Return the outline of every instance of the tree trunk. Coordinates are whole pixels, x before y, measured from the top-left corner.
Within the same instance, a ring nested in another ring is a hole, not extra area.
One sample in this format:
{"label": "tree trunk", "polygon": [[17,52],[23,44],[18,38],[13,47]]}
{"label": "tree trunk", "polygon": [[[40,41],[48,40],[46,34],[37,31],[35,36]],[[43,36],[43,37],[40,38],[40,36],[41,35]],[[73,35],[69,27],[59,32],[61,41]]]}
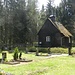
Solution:
{"label": "tree trunk", "polygon": [[3,40],[3,27],[1,25],[1,49],[3,50],[4,49]]}

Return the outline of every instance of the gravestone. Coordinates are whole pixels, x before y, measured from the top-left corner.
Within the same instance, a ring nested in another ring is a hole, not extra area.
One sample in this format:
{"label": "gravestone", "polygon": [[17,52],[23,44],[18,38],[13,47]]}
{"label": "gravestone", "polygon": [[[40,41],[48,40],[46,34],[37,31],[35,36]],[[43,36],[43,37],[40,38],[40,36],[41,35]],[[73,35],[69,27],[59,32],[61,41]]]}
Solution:
{"label": "gravestone", "polygon": [[6,52],[2,52],[2,59],[4,62],[7,57],[7,53]]}

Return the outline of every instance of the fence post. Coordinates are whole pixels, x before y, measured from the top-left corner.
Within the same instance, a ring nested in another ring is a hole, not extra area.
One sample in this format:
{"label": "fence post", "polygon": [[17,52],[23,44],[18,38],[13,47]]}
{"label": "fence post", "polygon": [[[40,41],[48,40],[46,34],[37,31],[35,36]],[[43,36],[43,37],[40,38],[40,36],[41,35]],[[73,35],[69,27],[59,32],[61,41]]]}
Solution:
{"label": "fence post", "polygon": [[68,54],[71,55],[71,47],[69,47],[68,50]]}

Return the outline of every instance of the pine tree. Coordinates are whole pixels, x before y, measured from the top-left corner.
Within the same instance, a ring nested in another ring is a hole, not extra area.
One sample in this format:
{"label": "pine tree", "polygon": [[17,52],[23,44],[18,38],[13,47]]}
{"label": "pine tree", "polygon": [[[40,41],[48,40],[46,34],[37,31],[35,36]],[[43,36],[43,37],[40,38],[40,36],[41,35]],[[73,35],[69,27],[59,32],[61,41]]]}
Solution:
{"label": "pine tree", "polygon": [[[61,5],[57,8],[57,13],[58,21],[59,21],[71,32],[74,36],[75,32],[74,30],[75,30],[74,26],[75,18],[75,10],[74,3],[75,1],[73,0],[62,0],[62,1]],[[73,41],[74,41],[74,40],[73,39]]]}

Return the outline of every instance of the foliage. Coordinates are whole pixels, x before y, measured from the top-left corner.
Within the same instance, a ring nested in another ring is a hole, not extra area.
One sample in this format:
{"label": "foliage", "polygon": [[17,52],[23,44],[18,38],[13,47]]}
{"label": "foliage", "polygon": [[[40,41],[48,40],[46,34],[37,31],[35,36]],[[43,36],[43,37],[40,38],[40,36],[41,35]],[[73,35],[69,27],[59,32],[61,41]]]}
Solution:
{"label": "foliage", "polygon": [[52,6],[54,1],[55,0],[48,0],[48,2],[46,10],[46,16],[49,17],[51,15],[56,15],[55,9],[56,8]]}
{"label": "foliage", "polygon": [[[68,48],[63,48],[57,47],[59,48],[54,47],[56,48],[50,48],[50,52],[53,53],[59,53],[64,54],[62,53],[68,54]],[[38,48],[39,52],[46,53],[48,53],[48,48]],[[36,47],[32,46],[34,47],[29,47],[28,50],[30,52],[36,52]],[[72,53],[75,53],[75,52],[74,48],[75,50],[74,46],[71,50]]]}
{"label": "foliage", "polygon": [[[74,5],[75,1],[73,0],[62,0],[62,1],[59,7],[57,7],[56,12],[56,14],[57,20],[61,22],[72,34],[74,36],[75,36],[75,13],[74,9],[75,11],[75,6]],[[73,41],[75,41],[75,38],[73,37]]]}
{"label": "foliage", "polygon": [[46,12],[45,7],[46,6],[42,5],[42,9],[40,11],[40,15],[39,13],[38,20],[37,29],[38,33],[39,31],[45,22],[45,21],[47,17],[46,16]]}
{"label": "foliage", "polygon": [[36,48],[34,46],[32,47],[28,47],[28,51],[31,52],[36,52]]}
{"label": "foliage", "polygon": [[59,48],[53,48],[51,49],[51,53],[63,53],[67,54],[68,52],[68,48],[61,48],[57,47]]}
{"label": "foliage", "polygon": [[14,60],[17,60],[18,58],[18,53],[19,51],[17,46],[14,50],[14,55],[13,56]]}
{"label": "foliage", "polygon": [[[37,34],[40,28],[41,28],[45,21],[47,17],[49,17],[51,15],[56,15],[57,19],[56,17],[57,21],[59,21],[72,33],[75,37],[75,24],[74,26],[75,18],[75,10],[74,5],[75,1],[73,0],[62,0],[62,2],[59,7],[56,8],[52,6],[54,0],[48,0],[48,3],[46,9],[45,9],[44,5],[42,5],[42,9],[39,11],[37,8],[38,5],[37,4],[38,0],[0,0],[0,35],[1,33],[0,38],[0,46],[2,49],[3,51],[4,47],[6,47],[11,50],[11,48],[15,46],[15,45],[19,46],[18,45],[24,44],[24,46],[27,46],[27,43],[31,43],[29,44],[33,45],[33,42],[37,41]],[[75,38],[73,39],[74,41],[75,39]]]}
{"label": "foliage", "polygon": [[[68,53],[68,49],[66,48],[51,48],[50,51],[52,53]],[[48,53],[48,48],[38,48],[39,52]],[[29,47],[28,50],[30,52],[36,52],[36,47],[32,46],[34,47]]]}
{"label": "foliage", "polygon": [[[38,14],[39,14],[37,10],[37,0],[0,0],[0,35],[1,33],[0,38],[0,44],[2,49],[2,51],[5,46],[9,48],[7,49],[12,49],[10,48],[17,44],[25,44],[25,47],[27,42],[32,43],[36,40],[37,30],[37,24]],[[34,18],[33,16],[34,14]]]}
{"label": "foliage", "polygon": [[25,43],[24,39],[25,41],[26,38],[25,37],[27,30],[27,19],[25,7],[25,0],[16,0],[18,1],[12,0],[14,1],[10,0],[3,0],[5,1],[0,0],[2,1],[1,4],[1,8],[2,6],[1,10],[0,15],[1,16],[0,21],[2,20],[2,23],[0,23],[0,34],[1,34],[0,38],[1,42],[0,42],[2,47],[7,46],[5,47],[11,48],[12,45],[13,47],[13,44],[18,43]]}
{"label": "foliage", "polygon": [[[47,49],[49,48],[40,48],[33,46],[32,47],[28,47],[28,51],[31,52],[36,52],[38,48],[39,52],[47,53],[49,51]],[[36,48],[37,48],[37,49],[36,50]]]}
{"label": "foliage", "polygon": [[37,30],[38,18],[39,13],[37,9],[37,0],[28,0],[27,3],[27,17],[29,21],[28,24],[28,32],[26,37],[28,42],[32,44],[33,44],[34,41],[36,41],[37,37],[36,38],[37,34]]}
{"label": "foliage", "polygon": [[20,51],[19,55],[19,59],[21,59],[22,55],[22,51]]}

